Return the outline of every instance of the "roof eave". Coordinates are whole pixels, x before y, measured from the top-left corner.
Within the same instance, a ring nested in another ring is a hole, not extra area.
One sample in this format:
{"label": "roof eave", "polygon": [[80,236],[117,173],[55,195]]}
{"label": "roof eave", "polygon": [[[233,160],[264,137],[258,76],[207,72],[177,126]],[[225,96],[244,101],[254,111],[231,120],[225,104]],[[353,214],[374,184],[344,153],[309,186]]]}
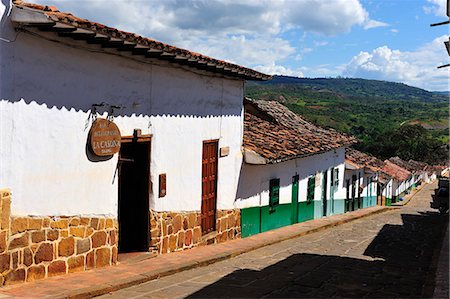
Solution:
{"label": "roof eave", "polygon": [[268,160],[260,155],[254,151],[249,149],[244,148],[243,151],[244,162],[248,164],[255,165],[264,165],[268,164]]}
{"label": "roof eave", "polygon": [[168,47],[161,49],[162,43],[154,41],[150,44],[142,43],[143,37],[136,37],[136,41],[119,35],[115,37],[110,36],[104,32],[100,32],[91,28],[84,28],[83,26],[61,21],[52,15],[48,15],[45,11],[14,4],[12,8],[11,16],[11,20],[16,26],[37,28],[44,31],[49,31],[57,33],[62,38],[70,38],[78,40],[84,40],[89,43],[97,43],[108,48],[114,48],[122,52],[126,51],[130,52],[134,55],[142,55],[147,58],[154,58],[207,71],[245,80],[262,81],[272,80],[272,76],[264,74],[248,68],[200,55],[194,55],[190,51],[174,47]]}

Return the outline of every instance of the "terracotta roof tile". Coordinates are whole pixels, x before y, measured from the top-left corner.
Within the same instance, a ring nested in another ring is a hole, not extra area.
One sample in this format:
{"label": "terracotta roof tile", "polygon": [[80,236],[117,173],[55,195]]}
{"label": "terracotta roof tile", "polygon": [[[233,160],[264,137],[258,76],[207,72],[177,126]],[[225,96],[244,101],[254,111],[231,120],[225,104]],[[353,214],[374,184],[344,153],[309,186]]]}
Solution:
{"label": "terracotta roof tile", "polygon": [[389,161],[411,172],[412,173],[417,173],[421,171],[422,169],[419,168],[417,164],[406,161],[397,156],[398,157],[393,157],[389,158]]}
{"label": "terracotta roof tile", "polygon": [[355,138],[335,131],[318,127],[308,122],[281,104],[275,101],[271,101],[253,100],[246,98],[245,103],[244,128],[244,148],[255,152],[264,158],[270,163],[275,163],[287,160],[328,151],[351,144],[355,142]]}
{"label": "terracotta roof tile", "polygon": [[[14,5],[19,8],[26,8],[42,12],[52,21],[69,25],[74,27],[88,30],[108,36],[110,38],[119,38],[129,42],[148,47],[151,49],[160,50],[172,55],[177,55],[185,60],[174,60],[175,63],[186,64],[186,60],[191,59],[188,63],[191,66],[211,71],[223,73],[232,76],[253,80],[266,80],[271,79],[271,76],[261,73],[251,69],[221,60],[216,59],[184,49],[173,46],[133,33],[122,31],[115,28],[74,16],[70,13],[65,12],[61,12],[54,6],[48,6],[30,3],[25,2],[21,0],[13,0]],[[23,24],[27,26],[37,26],[37,24]]]}
{"label": "terracotta roof tile", "polygon": [[418,171],[425,171],[425,170],[428,165],[427,163],[413,160],[409,160],[408,163],[410,166],[414,168]]}
{"label": "terracotta roof tile", "polygon": [[411,172],[393,163],[388,160],[383,161],[385,162],[384,166],[381,170],[399,181],[403,181],[407,179],[411,174]]}
{"label": "terracotta roof tile", "polygon": [[374,172],[378,171],[382,169],[384,165],[383,161],[375,157],[357,150],[350,148],[346,148],[346,163],[347,161],[356,166],[360,168],[367,168]]}

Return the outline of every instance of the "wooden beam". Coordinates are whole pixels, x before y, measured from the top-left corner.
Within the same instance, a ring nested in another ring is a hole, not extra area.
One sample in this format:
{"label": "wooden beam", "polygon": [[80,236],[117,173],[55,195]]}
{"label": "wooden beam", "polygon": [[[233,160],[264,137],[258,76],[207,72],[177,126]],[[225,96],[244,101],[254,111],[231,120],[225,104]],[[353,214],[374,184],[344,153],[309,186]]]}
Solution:
{"label": "wooden beam", "polygon": [[171,59],[176,57],[176,55],[168,52],[164,52],[160,54],[161,58],[164,58]]}
{"label": "wooden beam", "polygon": [[144,55],[148,52],[150,48],[149,46],[146,46],[138,44],[132,49],[132,54],[135,55]]}
{"label": "wooden beam", "polygon": [[124,41],[123,45],[122,45],[118,47],[118,51],[131,51],[135,48],[137,44],[133,42],[125,41]]}
{"label": "wooden beam", "polygon": [[156,49],[152,49],[151,47],[151,49],[147,51],[146,56],[147,57],[148,57],[152,58],[162,56],[160,55],[164,52],[162,50]]}
{"label": "wooden beam", "polygon": [[174,57],[174,61],[175,60],[179,62],[180,61],[187,61],[188,59],[188,58],[183,56],[177,55]]}
{"label": "wooden beam", "polygon": [[96,33],[92,31],[83,29],[82,28],[78,28],[74,31],[70,32],[62,32],[58,33],[59,36],[66,37],[70,37],[76,40],[86,40],[92,38],[96,35]]}
{"label": "wooden beam", "polygon": [[105,48],[115,48],[119,47],[123,45],[125,41],[119,38],[116,38],[112,37],[102,43],[102,47]]}
{"label": "wooden beam", "polygon": [[69,25],[61,23],[56,23],[56,24],[49,26],[38,26],[38,28],[42,31],[50,31],[59,33],[72,32],[76,31],[77,29],[76,27]]}
{"label": "wooden beam", "polygon": [[100,33],[96,33],[94,36],[86,40],[90,44],[100,44],[107,41],[109,38],[108,36]]}

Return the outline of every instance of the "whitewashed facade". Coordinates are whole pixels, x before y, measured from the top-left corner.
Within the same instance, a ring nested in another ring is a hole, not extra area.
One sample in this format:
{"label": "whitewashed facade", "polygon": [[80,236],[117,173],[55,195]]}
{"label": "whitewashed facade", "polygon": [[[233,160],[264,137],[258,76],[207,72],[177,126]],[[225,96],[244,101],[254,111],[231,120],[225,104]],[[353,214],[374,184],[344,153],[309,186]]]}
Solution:
{"label": "whitewashed facade", "polygon": [[[243,109],[244,83],[247,79],[270,79],[267,75],[242,67],[142,38],[137,42],[129,41],[130,35],[115,29],[90,23],[88,27],[81,28],[82,22],[70,23],[70,14],[63,17],[54,8],[17,2],[13,4],[3,0],[0,51],[1,55],[0,74],[0,184],[8,209],[1,212],[11,218],[11,227],[1,227],[8,239],[23,238],[27,241],[19,248],[7,248],[7,253],[25,255],[32,248],[57,247],[62,241],[69,244],[68,256],[57,256],[42,263],[47,268],[52,263],[65,263],[65,272],[71,272],[71,258],[77,258],[83,270],[117,263],[117,251],[150,251],[166,253],[240,237],[239,211],[235,203],[242,161]],[[110,157],[94,156],[88,142],[90,128],[95,118],[109,118],[118,126],[122,140],[122,151]],[[208,188],[212,194],[206,215],[204,211],[205,165],[212,165]],[[54,229],[52,238],[29,244],[28,234]],[[23,264],[6,272],[23,271],[24,275],[11,275],[26,280],[29,265]],[[124,246],[139,233],[139,247],[129,248]],[[74,251],[80,241],[90,244],[85,252]],[[124,192],[140,184],[140,193]],[[131,50],[135,47],[147,51],[138,55]],[[144,210],[138,208],[135,199],[143,202]],[[206,144],[212,144],[209,151],[205,153]],[[147,161],[143,167],[136,161]],[[136,225],[140,225],[139,232],[133,230]],[[157,55],[168,55],[168,60]],[[142,173],[133,172],[142,169]]]}

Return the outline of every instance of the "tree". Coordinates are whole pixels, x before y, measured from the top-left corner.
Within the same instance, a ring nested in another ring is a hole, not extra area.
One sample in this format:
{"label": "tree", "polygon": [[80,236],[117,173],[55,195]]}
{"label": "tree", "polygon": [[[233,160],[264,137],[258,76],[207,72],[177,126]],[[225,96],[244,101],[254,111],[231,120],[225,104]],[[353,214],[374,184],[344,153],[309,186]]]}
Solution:
{"label": "tree", "polygon": [[387,159],[391,157],[398,156],[405,160],[414,159],[412,160],[422,161],[431,164],[437,164],[447,160],[449,153],[445,144],[436,139],[433,138],[426,129],[419,125],[405,125],[396,129],[390,130],[377,136],[374,141],[373,141],[359,149],[369,152],[383,159]]}

